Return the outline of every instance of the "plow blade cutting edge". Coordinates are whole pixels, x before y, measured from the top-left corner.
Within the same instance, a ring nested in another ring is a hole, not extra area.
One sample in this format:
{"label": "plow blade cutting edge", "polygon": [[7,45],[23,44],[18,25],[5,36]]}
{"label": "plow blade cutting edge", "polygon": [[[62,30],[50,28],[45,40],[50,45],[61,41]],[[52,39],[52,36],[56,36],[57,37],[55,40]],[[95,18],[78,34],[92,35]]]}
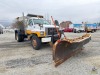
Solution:
{"label": "plow blade cutting edge", "polygon": [[53,46],[53,59],[55,63],[55,67],[56,67],[72,56],[81,51],[83,47],[83,45],[87,44],[91,39],[91,35],[90,34],[86,34],[81,37],[73,39],[64,39],[56,41],[54,45]]}

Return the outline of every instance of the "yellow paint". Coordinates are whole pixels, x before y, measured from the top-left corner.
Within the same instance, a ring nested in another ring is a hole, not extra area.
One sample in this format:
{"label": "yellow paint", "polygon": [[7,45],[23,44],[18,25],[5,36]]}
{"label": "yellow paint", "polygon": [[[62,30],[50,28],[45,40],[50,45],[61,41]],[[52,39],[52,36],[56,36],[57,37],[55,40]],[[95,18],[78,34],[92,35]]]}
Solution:
{"label": "yellow paint", "polygon": [[39,37],[43,37],[47,35],[45,33],[44,31],[44,35],[40,35],[40,31],[36,31],[26,30],[26,34],[32,35],[30,34],[35,34]]}
{"label": "yellow paint", "polygon": [[32,33],[31,30],[26,30],[26,32],[25,30],[26,34],[31,34]]}

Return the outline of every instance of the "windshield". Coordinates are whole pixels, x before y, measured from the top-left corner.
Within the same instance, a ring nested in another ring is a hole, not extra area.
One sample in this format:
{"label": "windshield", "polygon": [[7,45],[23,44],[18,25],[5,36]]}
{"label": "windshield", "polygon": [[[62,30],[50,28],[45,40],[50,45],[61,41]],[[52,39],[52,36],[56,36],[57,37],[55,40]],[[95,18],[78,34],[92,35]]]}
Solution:
{"label": "windshield", "polygon": [[48,21],[43,19],[33,19],[34,24],[41,24],[44,25],[42,24],[49,25],[50,25]]}

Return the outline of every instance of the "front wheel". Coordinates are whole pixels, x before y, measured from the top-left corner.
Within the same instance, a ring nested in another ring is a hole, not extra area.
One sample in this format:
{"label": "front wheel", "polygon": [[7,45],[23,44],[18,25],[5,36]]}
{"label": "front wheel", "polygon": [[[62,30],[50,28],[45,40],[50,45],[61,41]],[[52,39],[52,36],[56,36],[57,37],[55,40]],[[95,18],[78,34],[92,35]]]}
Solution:
{"label": "front wheel", "polygon": [[41,42],[40,38],[39,38],[35,35],[33,35],[31,40],[32,46],[35,50],[39,50],[41,47]]}

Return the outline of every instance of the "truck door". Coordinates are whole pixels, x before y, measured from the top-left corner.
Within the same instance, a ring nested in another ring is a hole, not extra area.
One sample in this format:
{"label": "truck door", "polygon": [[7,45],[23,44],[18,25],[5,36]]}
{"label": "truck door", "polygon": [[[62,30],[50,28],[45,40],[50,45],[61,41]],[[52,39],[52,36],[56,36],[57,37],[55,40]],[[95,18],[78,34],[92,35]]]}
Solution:
{"label": "truck door", "polygon": [[33,19],[34,26],[33,26],[35,31],[40,31],[41,29],[39,25],[40,24],[41,26],[41,21],[43,20],[39,19]]}
{"label": "truck door", "polygon": [[33,27],[33,23],[32,19],[29,19],[28,21],[28,25],[26,29],[26,33],[29,34],[31,34],[31,32],[34,28]]}

